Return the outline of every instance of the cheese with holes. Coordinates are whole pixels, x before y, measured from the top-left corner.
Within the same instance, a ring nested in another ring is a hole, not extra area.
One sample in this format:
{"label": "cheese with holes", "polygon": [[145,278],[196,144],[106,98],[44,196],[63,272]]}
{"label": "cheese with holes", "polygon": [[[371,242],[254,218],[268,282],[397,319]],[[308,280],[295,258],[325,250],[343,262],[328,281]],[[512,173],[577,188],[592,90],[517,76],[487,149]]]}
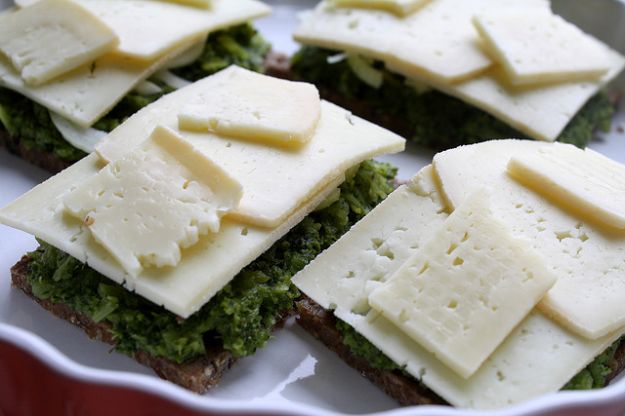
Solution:
{"label": "cheese with holes", "polygon": [[447,217],[433,180],[431,167],[426,167],[412,182],[397,189],[337,241],[332,247],[321,254],[293,278],[293,283],[305,293],[326,309],[334,309],[337,305],[359,314],[366,314],[370,309],[367,299],[369,293],[383,282],[422,246],[430,233],[435,231]]}
{"label": "cheese with holes", "polygon": [[0,55],[0,86],[13,90],[40,104],[50,110],[82,127],[89,127],[102,117],[129,92],[142,81],[159,69],[180,52],[176,51],[162,57],[155,61],[138,61],[134,59],[107,54],[88,65],[78,68],[43,85],[35,86],[30,86],[26,84],[8,61]]}
{"label": "cheese with holes", "polygon": [[306,16],[294,34],[294,38],[301,43],[355,53],[401,66],[405,75],[416,76],[448,82],[455,82],[472,77],[491,66],[491,59],[482,52],[478,44],[478,34],[471,21],[473,15],[482,11],[497,9],[518,10],[532,9],[549,10],[549,2],[545,0],[502,0],[495,2],[488,0],[438,0],[429,2],[415,13],[402,18],[380,10],[351,9],[334,7],[331,2],[325,1],[320,3],[312,13]]}
{"label": "cheese with holes", "polygon": [[157,127],[148,140],[121,159],[112,162],[95,175],[83,182],[66,196],[63,202],[67,211],[84,222],[92,237],[113,256],[129,275],[136,276],[146,267],[176,266],[181,261],[181,250],[197,243],[201,235],[219,232],[221,217],[237,206],[242,194],[241,186],[232,179],[209,159],[197,151],[174,132],[166,128]]}
{"label": "cheese with holes", "polygon": [[429,234],[425,243],[389,280],[369,295],[370,305],[463,378],[472,376],[503,340],[525,317],[557,279],[546,267],[542,258],[524,241],[513,238],[506,226],[494,217],[489,207],[489,194],[483,189],[479,189],[465,200],[433,233]]}
{"label": "cheese with holes", "polygon": [[542,143],[514,140],[486,142],[474,145],[460,147],[437,154],[434,158],[434,165],[447,201],[452,208],[460,205],[470,193],[479,187],[489,187],[498,191],[491,197],[493,213],[510,227],[514,235],[531,241],[533,248],[544,255],[548,266],[554,271],[558,280],[539,304],[541,309],[570,329],[587,338],[597,339],[625,325],[625,305],[622,300],[625,295],[625,236],[623,232],[607,231],[552,203],[548,199],[519,183],[507,174],[507,165],[512,157],[523,158],[548,145]]}
{"label": "cheese with holes", "polygon": [[344,179],[343,174],[337,177],[318,193],[302,203],[285,221],[275,228],[257,227],[239,223],[223,218],[219,232],[201,236],[196,244],[183,251],[180,263],[174,268],[147,268],[136,277],[129,276],[108,252],[93,240],[82,221],[65,213],[63,201],[70,192],[97,174],[104,165],[96,154],[91,154],[32,190],[0,210],[0,222],[34,235],[85,263],[102,274],[155,303],[184,318],[196,312],[247,265],[254,260],[298,223],[331,193]]}
{"label": "cheese with holes", "polygon": [[313,136],[320,116],[320,100],[318,91],[314,85],[306,83],[289,81],[265,76],[233,65],[213,76],[214,84],[210,91],[198,94],[182,106],[178,115],[178,124],[180,130],[209,131],[222,135],[240,139],[283,144],[298,144],[306,142]]}
{"label": "cheese with holes", "polygon": [[331,0],[331,3],[339,7],[353,7],[384,10],[392,12],[400,16],[406,16],[416,11],[431,0]]}
{"label": "cheese with holes", "polygon": [[80,0],[80,4],[112,28],[121,41],[115,53],[145,60],[153,60],[191,41],[205,38],[208,33],[236,25],[269,14],[271,8],[257,0],[213,0],[210,9],[202,9],[161,1],[133,0]]}
{"label": "cheese with holes", "polygon": [[[191,132],[178,129],[178,115],[182,107],[188,103],[210,98],[213,90],[221,81],[221,75],[217,74],[169,94],[141,110],[112,132],[96,147],[96,151],[106,160],[111,161],[119,158],[146,139],[155,123],[175,129],[196,147],[217,163],[243,186],[244,193],[238,208],[227,217],[259,226],[274,227],[281,223],[305,201],[325,187],[327,183],[353,166],[378,155],[404,150],[405,139],[352,115],[347,111],[325,101],[321,103],[321,115],[313,137],[306,143],[294,148],[285,148],[229,138],[207,132]],[[275,191],[278,183],[280,192]]]}
{"label": "cheese with holes", "polygon": [[48,0],[26,8],[20,9],[12,13],[3,13],[0,19],[0,50],[9,60],[28,85],[39,85],[83,65],[112,50],[116,47],[118,40],[114,32],[94,16],[73,2],[60,0]]}
{"label": "cheese with holes", "polygon": [[581,31],[578,27],[553,14],[527,11],[511,13],[488,13],[476,16],[474,22],[489,53],[505,70],[510,81],[516,85],[596,79],[605,74],[611,68],[605,46],[595,39]]}
{"label": "cheese with holes", "polygon": [[[306,294],[326,309],[333,309],[336,316],[350,325],[406,371],[454,406],[479,409],[494,409],[521,402],[543,394],[554,392],[561,388],[596,356],[605,350],[620,335],[618,331],[596,340],[589,340],[568,331],[538,312],[531,312],[514,330],[486,361],[474,375],[467,379],[459,376],[380,314],[369,307],[367,298],[373,289],[378,287],[427,241],[428,235],[445,221],[445,204],[441,201],[430,167],[426,167],[413,180],[409,188],[405,186],[399,188],[332,246],[293,278],[293,282]],[[537,362],[541,371],[537,371]]]}
{"label": "cheese with holes", "polygon": [[619,229],[625,230],[625,166],[610,159],[590,149],[583,150],[571,145],[556,143],[554,145],[537,149],[532,153],[512,157],[507,167],[509,175],[522,184],[546,197],[566,210],[577,213],[586,221]]}

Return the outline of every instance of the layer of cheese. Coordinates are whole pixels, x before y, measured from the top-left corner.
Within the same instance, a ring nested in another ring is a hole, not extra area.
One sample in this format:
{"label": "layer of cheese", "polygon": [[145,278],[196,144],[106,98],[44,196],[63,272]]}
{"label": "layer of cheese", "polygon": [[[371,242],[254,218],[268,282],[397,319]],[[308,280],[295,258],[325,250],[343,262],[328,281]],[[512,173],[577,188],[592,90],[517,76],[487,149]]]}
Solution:
{"label": "layer of cheese", "polygon": [[420,76],[450,82],[470,78],[491,66],[491,60],[483,53],[478,44],[478,33],[470,21],[473,15],[482,11],[497,9],[516,10],[523,10],[528,8],[549,9],[549,2],[545,0],[502,0],[495,2],[488,0],[438,0],[430,2],[413,14],[405,17],[399,17],[383,11],[374,10],[335,8],[327,0],[320,3],[313,12],[306,16],[294,34],[294,38],[301,43],[356,53],[387,62],[392,61],[404,68],[408,76]]}
{"label": "layer of cheese", "polygon": [[[458,207],[470,193],[483,186],[497,190],[491,198],[493,213],[510,227],[514,235],[528,239],[536,250],[544,255],[548,265],[558,277],[558,281],[540,303],[540,307],[572,330],[588,338],[597,339],[625,325],[625,281],[622,277],[625,273],[625,233],[607,232],[594,226],[580,217],[555,205],[539,194],[517,182],[507,174],[507,165],[512,157],[521,158],[533,155],[546,144],[513,140],[502,140],[461,147],[440,153],[434,157],[434,165],[445,195],[451,207]],[[575,166],[575,170],[581,170],[583,166]]]}
{"label": "layer of cheese", "polygon": [[13,90],[21,94],[82,127],[89,127],[102,117],[129,92],[142,81],[151,75],[179,53],[175,51],[169,55],[165,55],[155,61],[139,61],[125,57],[114,56],[110,54],[103,56],[89,65],[78,68],[47,83],[39,86],[30,86],[26,84],[8,61],[0,55],[0,86]]}
{"label": "layer of cheese", "polygon": [[274,227],[281,223],[304,202],[349,168],[377,155],[404,150],[405,139],[352,115],[348,111],[327,102],[321,103],[321,115],[314,135],[309,142],[295,148],[287,149],[224,137],[209,133],[190,132],[177,129],[179,112],[183,105],[205,97],[210,98],[213,88],[221,82],[220,75],[209,77],[172,93],[141,110],[112,132],[95,149],[106,161],[116,160],[148,137],[154,125],[160,124],[174,129],[228,172],[243,186],[244,194],[238,209],[228,217],[260,226]]}
{"label": "layer of cheese", "polygon": [[512,157],[508,165],[508,174],[521,183],[541,194],[566,210],[575,213],[588,222],[605,225],[605,226],[625,230],[625,166],[618,163],[590,149],[582,150],[573,146],[556,143],[554,145],[537,149],[532,153]]}
{"label": "layer of cheese", "polygon": [[369,9],[374,9],[385,10],[396,14],[400,16],[406,16],[416,11],[431,0],[331,0],[331,4],[332,4],[338,7],[357,7]]}
{"label": "layer of cheese", "polygon": [[241,186],[203,154],[197,151],[174,132],[158,126],[144,143],[120,159],[109,164],[93,176],[81,183],[66,196],[63,202],[68,213],[83,221],[94,240],[111,254],[127,273],[135,277],[146,267],[177,266],[181,259],[181,249],[195,245],[201,236],[210,232],[218,233],[222,216],[236,207],[242,195]]}
{"label": "layer of cheese", "polygon": [[438,229],[428,236],[425,244],[385,283],[369,295],[370,305],[463,378],[469,378],[534,307],[557,279],[546,267],[544,261],[525,241],[513,238],[507,227],[494,216],[489,207],[489,194],[483,189],[479,189],[465,200]]}
{"label": "layer of cheese", "polygon": [[179,3],[184,5],[188,5],[196,7],[205,8],[210,8],[212,4],[213,0],[166,0],[175,3]]}
{"label": "layer of cheese", "polygon": [[153,60],[195,39],[205,37],[207,33],[245,22],[268,14],[271,10],[268,6],[256,0],[213,0],[210,9],[201,9],[162,1],[142,0],[79,0],[80,4],[100,19],[113,30],[120,40],[116,53],[145,60]]}
{"label": "layer of cheese", "polygon": [[199,93],[181,107],[178,117],[179,130],[210,131],[220,135],[240,139],[287,145],[305,143],[314,135],[320,116],[320,102],[319,93],[314,85],[306,83],[289,81],[265,76],[236,66],[232,66],[213,76],[213,86],[209,93]]}
{"label": "layer of cheese", "polygon": [[65,214],[63,201],[71,190],[98,173],[104,165],[96,154],[91,154],[32,190],[0,210],[0,222],[34,235],[62,250],[115,281],[123,284],[129,289],[180,316],[186,318],[196,311],[233,278],[241,269],[254,260],[300,221],[330,194],[344,180],[343,176],[337,177],[322,190],[300,205],[282,224],[274,228],[255,227],[223,219],[218,233],[200,237],[199,242],[183,252],[181,262],[174,268],[146,269],[135,278],[128,276],[109,253],[92,239],[81,221]]}
{"label": "layer of cheese", "polygon": [[605,74],[610,68],[610,63],[604,46],[595,39],[581,31],[578,27],[553,14],[527,11],[520,13],[488,13],[476,16],[474,22],[489,53],[505,70],[511,83],[516,85],[596,79]]}
{"label": "layer of cheese", "polygon": [[[8,61],[0,56],[0,85],[19,93],[83,127],[89,127],[105,114],[135,86],[201,40],[210,32],[241,23],[268,13],[270,8],[255,0],[215,0],[212,8],[206,10],[158,1],[144,0],[80,0],[80,5],[99,18],[114,31],[120,41],[115,51],[40,86],[28,86]],[[47,48],[54,52],[57,48]]]}
{"label": "layer of cheese", "polygon": [[81,66],[114,49],[118,43],[117,37],[111,29],[86,10],[73,2],[61,0],[49,0],[9,13],[2,14],[0,18],[0,52],[10,59],[11,63],[28,85],[40,85],[58,76]]}
{"label": "layer of cheese", "polygon": [[[444,205],[438,196],[435,181],[431,179],[431,168],[427,167],[413,180],[420,185],[411,188],[400,187],[338,241],[293,278],[293,282],[306,294],[327,309],[334,309],[335,315],[353,327],[404,369],[454,406],[482,409],[493,409],[520,402],[540,395],[557,391],[619,336],[617,332],[592,341],[569,332],[541,314],[534,312],[524,319],[474,375],[467,379],[460,377],[382,316],[369,307],[367,299],[370,292],[388,278],[422,245],[430,234],[445,220]],[[371,246],[374,241],[379,245],[377,250],[372,250]]]}
{"label": "layer of cheese", "polygon": [[489,113],[507,123],[529,137],[547,141],[554,141],[583,105],[625,67],[625,57],[603,45],[599,45],[607,56],[608,72],[596,81],[562,83],[554,85],[548,84],[537,87],[515,87],[510,84],[502,68],[492,65],[490,58],[482,51],[478,34],[471,22],[473,15],[487,13],[525,13],[550,15],[549,2],[540,0],[524,1],[515,0],[492,2],[485,0],[438,0],[430,3],[414,14],[404,19],[380,11],[332,8],[323,2],[306,17],[295,33],[295,39],[302,43],[355,53],[385,62],[387,69],[408,77],[409,82],[433,87]]}

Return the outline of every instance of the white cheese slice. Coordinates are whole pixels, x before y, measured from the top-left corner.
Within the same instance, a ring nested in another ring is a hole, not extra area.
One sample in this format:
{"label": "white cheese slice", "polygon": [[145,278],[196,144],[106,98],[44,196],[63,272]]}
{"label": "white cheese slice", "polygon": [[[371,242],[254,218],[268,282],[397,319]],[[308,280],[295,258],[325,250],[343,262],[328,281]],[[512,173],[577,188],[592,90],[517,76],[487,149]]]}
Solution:
{"label": "white cheese slice", "polygon": [[511,83],[516,85],[596,79],[605,74],[610,68],[610,62],[604,46],[595,39],[587,35],[576,26],[553,14],[526,11],[511,13],[488,13],[476,16],[474,22],[488,51],[505,70]]}
{"label": "white cheese slice", "polygon": [[406,16],[416,11],[431,0],[331,0],[332,4],[339,7],[357,7],[369,9],[377,9],[389,11],[401,16]]}
{"label": "white cheese slice", "polygon": [[208,33],[248,21],[268,14],[271,10],[268,6],[256,0],[213,0],[212,5],[209,9],[202,9],[160,1],[136,0],[80,0],[80,4],[100,19],[112,29],[119,38],[120,42],[117,49],[117,53],[146,60],[152,60],[191,41],[205,38]]}
{"label": "white cheese slice", "polygon": [[0,17],[0,50],[9,60],[28,85],[40,85],[58,76],[90,62],[115,48],[119,41],[113,31],[85,9],[73,2],[64,0],[47,0],[26,8],[19,9],[13,13],[3,13]]}
{"label": "white cheese slice", "polygon": [[192,82],[178,76],[168,70],[162,70],[157,72],[153,75],[152,79],[162,82],[175,89],[179,89],[187,86],[192,84]]}
{"label": "white cheese slice", "polygon": [[135,87],[134,91],[141,95],[149,95],[161,93],[163,90],[158,85],[151,81],[147,80],[141,82]]}
{"label": "white cheese slice", "polygon": [[[274,227],[281,223],[305,201],[325,187],[328,183],[349,168],[377,155],[403,150],[405,143],[403,138],[352,115],[347,111],[327,102],[321,102],[321,116],[314,134],[310,141],[294,149],[287,149],[245,141],[235,140],[210,133],[198,133],[179,130],[180,134],[217,163],[243,186],[244,194],[238,209],[227,217],[259,226]],[[182,106],[201,97],[210,97],[213,88],[221,77],[211,76],[165,96],[137,113],[108,135],[95,150],[107,161],[116,160],[148,137],[153,126],[158,124],[177,129],[179,111]]]}
{"label": "white cheese slice", "polygon": [[25,83],[7,60],[0,56],[0,86],[13,90],[23,95],[82,127],[89,127],[105,114],[130,91],[137,85],[163,66],[180,52],[175,50],[169,55],[165,55],[155,61],[140,61],[126,57],[122,57],[109,54],[98,59],[91,64],[81,67],[46,84],[38,86],[30,86]]}
{"label": "white cheese slice", "polygon": [[334,312],[336,316],[349,324],[395,362],[403,366],[406,371],[452,405],[461,408],[484,410],[498,409],[521,403],[539,396],[557,392],[573,377],[622,335],[621,330],[596,340],[588,340],[568,331],[538,312],[533,312],[522,322],[515,329],[472,377],[465,379],[457,375],[382,316],[371,314],[364,316],[352,313],[341,307]]}
{"label": "white cheese slice", "polygon": [[482,75],[470,80],[452,85],[434,84],[435,87],[452,96],[456,97],[489,113],[532,138],[545,141],[555,141],[570,121],[584,105],[587,101],[618,75],[625,66],[625,57],[605,46],[610,62],[610,71],[597,82],[588,81],[582,82],[553,84],[531,87],[513,87],[507,83],[501,69],[495,68]]}
{"label": "white cheese slice", "polygon": [[590,149],[583,150],[571,145],[556,143],[554,145],[537,149],[532,153],[512,157],[508,165],[508,174],[524,185],[536,191],[565,209],[578,214],[586,221],[625,230],[625,166],[614,161]]}
{"label": "white cheese slice", "polygon": [[445,221],[437,230],[427,236],[427,241],[389,280],[369,294],[370,305],[463,378],[472,376],[511,331],[525,318],[556,280],[555,276],[547,269],[541,256],[532,249],[528,242],[513,238],[506,226],[493,215],[489,207],[489,194],[483,189],[479,189],[465,200]]}
{"label": "white cheese slice", "polygon": [[447,217],[433,181],[431,165],[421,171],[409,185],[401,186],[390,195],[328,249],[321,254],[292,279],[293,283],[310,297],[325,308],[333,310],[338,304],[354,313],[365,315],[370,309],[367,299],[370,292],[384,281],[421,247],[430,233],[435,231]]}
{"label": "white cheese slice", "polygon": [[61,116],[57,115],[56,113],[50,112],[50,118],[55,127],[67,142],[68,142],[73,146],[87,153],[90,153],[94,151],[97,144],[101,139],[109,133],[92,128],[85,128],[75,124]]}
{"label": "white cheese slice", "polygon": [[190,64],[194,62],[201,57],[204,51],[206,44],[206,40],[204,38],[194,44],[175,58],[169,61],[166,66],[166,69],[182,67]]}
{"label": "white cheese slice", "polygon": [[213,86],[209,93],[199,93],[179,110],[178,121],[180,130],[203,131],[210,131],[219,135],[248,140],[286,145],[306,143],[313,136],[320,117],[320,101],[318,89],[312,84],[284,80],[267,76],[235,66],[232,66],[213,76]]}
{"label": "white cheese slice", "polygon": [[181,261],[181,249],[195,245],[203,234],[219,232],[221,218],[238,204],[242,194],[242,187],[217,166],[174,132],[164,127],[157,127],[146,142],[120,159],[106,166],[97,174],[81,183],[66,196],[63,201],[67,211],[84,222],[94,239],[110,253],[129,274],[135,277],[146,267],[176,266]]}
{"label": "white cheese slice", "polygon": [[549,2],[545,0],[503,0],[495,2],[488,0],[436,0],[428,3],[415,13],[402,18],[380,10],[350,9],[335,7],[327,1],[321,2],[312,13],[306,15],[294,34],[294,38],[302,43],[359,54],[387,62],[392,60],[397,67],[401,66],[404,74],[414,77],[418,76],[448,82],[455,82],[472,77],[488,68],[492,62],[488,56],[483,53],[478,44],[479,36],[471,21],[474,14],[488,10],[524,10],[528,8],[536,8],[540,10],[549,10]]}
{"label": "white cheese slice", "polygon": [[594,341],[590,341],[569,332],[539,313],[532,313],[524,320],[475,374],[468,379],[462,378],[421,347],[392,323],[369,307],[367,299],[370,292],[388,278],[413,254],[424,244],[431,232],[435,230],[445,221],[446,215],[430,167],[426,167],[406,186],[400,187],[332,246],[324,252],[293,278],[293,282],[306,294],[326,309],[335,309],[335,315],[352,326],[395,362],[454,406],[467,408],[488,409],[498,408],[521,402],[540,395],[557,391],[619,336],[618,332]]}
{"label": "white cheese slice", "polygon": [[231,280],[244,267],[254,260],[299,222],[331,193],[345,179],[342,175],[336,178],[318,193],[298,207],[288,219],[275,228],[254,227],[224,219],[219,232],[200,237],[198,243],[183,251],[181,262],[174,268],[146,269],[136,278],[127,275],[109,253],[92,239],[82,222],[65,214],[63,200],[70,191],[99,172],[103,164],[96,154],[91,154],[0,210],[0,222],[32,234],[86,263],[99,272],[153,302],[184,318],[194,313]]}
{"label": "white cheese slice", "polygon": [[491,197],[493,213],[510,227],[514,235],[531,241],[534,249],[543,254],[548,265],[558,277],[557,281],[540,303],[540,307],[572,330],[588,338],[597,339],[625,325],[625,280],[623,276],[625,272],[625,235],[621,232],[607,232],[552,203],[547,199],[522,185],[507,174],[507,166],[511,158],[535,154],[537,150],[547,145],[539,142],[504,140],[486,142],[474,145],[461,147],[437,154],[434,158],[434,165],[444,193],[451,207],[458,207],[469,194],[479,187],[488,187],[498,190]]}

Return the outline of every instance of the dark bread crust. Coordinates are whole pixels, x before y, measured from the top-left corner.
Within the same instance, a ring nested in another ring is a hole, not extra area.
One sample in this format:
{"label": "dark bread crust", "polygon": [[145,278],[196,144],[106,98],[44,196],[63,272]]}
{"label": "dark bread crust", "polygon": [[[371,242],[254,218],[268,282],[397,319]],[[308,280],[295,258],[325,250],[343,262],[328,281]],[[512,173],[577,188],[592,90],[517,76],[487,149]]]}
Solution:
{"label": "dark bread crust", "polygon": [[349,347],[343,343],[341,334],[335,326],[336,320],[333,313],[325,309],[308,297],[304,296],[296,303],[298,314],[297,323],[318,339],[334,352],[349,365],[359,371],[360,374],[367,378],[387,394],[395,399],[402,405],[422,405],[447,404],[444,400],[423,385],[399,371],[382,370],[371,367],[366,360],[352,353]]}
{"label": "dark bread crust", "polygon": [[52,173],[57,173],[70,166],[73,162],[61,159],[52,153],[47,152],[34,148],[28,148],[17,138],[12,136],[7,132],[0,128],[0,147],[4,147],[10,152],[20,157],[30,163]]}
{"label": "dark bread crust", "polygon": [[[132,357],[142,364],[152,368],[158,376],[197,393],[203,393],[218,384],[224,372],[228,370],[236,360],[231,353],[219,347],[211,347],[205,356],[183,364],[178,364],[165,358],[155,357],[144,351],[138,351]],[[11,270],[12,286],[20,289],[42,307],[55,315],[79,327],[91,338],[110,344],[115,346],[115,340],[110,330],[110,326],[104,322],[96,323],[87,316],[72,310],[69,306],[62,304],[40,299],[34,296],[27,280],[28,268],[30,257],[24,256]]]}
{"label": "dark bread crust", "polygon": [[[352,353],[348,346],[343,343],[341,334],[335,325],[336,321],[334,314],[304,295],[296,304],[298,313],[297,323],[319,340],[348,364],[357,370],[386,393],[403,405],[447,404],[443,399],[421,384],[397,371],[382,370],[371,367],[366,360]],[[612,381],[625,367],[625,342],[621,341],[609,365],[612,371],[606,378],[606,382]]]}

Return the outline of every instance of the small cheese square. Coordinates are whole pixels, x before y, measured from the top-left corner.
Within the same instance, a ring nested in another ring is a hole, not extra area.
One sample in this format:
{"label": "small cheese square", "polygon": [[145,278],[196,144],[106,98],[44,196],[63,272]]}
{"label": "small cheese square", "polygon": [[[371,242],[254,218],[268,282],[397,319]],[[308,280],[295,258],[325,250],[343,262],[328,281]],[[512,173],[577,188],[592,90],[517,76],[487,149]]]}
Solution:
{"label": "small cheese square", "polygon": [[305,143],[312,137],[320,117],[320,100],[318,91],[312,84],[288,81],[270,77],[237,67],[233,66],[215,75],[215,87],[207,94],[200,94],[190,103],[182,108],[178,116],[179,128],[194,131],[211,131],[218,134],[247,140],[286,143]]}
{"label": "small cheese square", "polygon": [[118,43],[118,39],[114,32],[96,17],[74,2],[67,0],[45,0],[11,13],[3,14],[0,19],[0,52],[7,56],[15,68],[21,73],[21,77],[30,85],[39,85],[94,60],[105,53],[114,49]]}
{"label": "small cheese square", "polygon": [[94,239],[110,253],[130,275],[136,276],[146,267],[153,266],[160,267],[177,265],[181,258],[181,249],[195,244],[201,235],[219,231],[221,217],[237,206],[242,194],[240,185],[173,131],[163,127],[157,127],[145,143],[122,158],[109,164],[98,173],[81,184],[64,199],[65,208],[71,214],[83,220]]}
{"label": "small cheese square", "polygon": [[352,7],[384,10],[392,12],[400,16],[406,16],[416,11],[431,0],[331,0],[331,3],[340,7]]}
{"label": "small cheese square", "polygon": [[487,50],[505,69],[511,83],[517,85],[597,79],[609,71],[610,65],[605,46],[573,25],[556,15],[542,11],[529,9],[521,12],[509,13],[486,13],[474,17],[474,23],[480,34]]}
{"label": "small cheese square", "polygon": [[541,257],[524,241],[513,238],[505,225],[496,219],[490,211],[488,193],[482,189],[475,192],[455,210],[414,256],[409,259],[386,283],[372,292],[369,297],[370,304],[417,342],[463,378],[473,375],[517,324],[522,321],[557,279],[546,267]]}
{"label": "small cheese square", "polygon": [[564,209],[580,215],[583,220],[621,230],[625,230],[625,166],[606,157],[590,149],[583,150],[569,144],[555,143],[551,146],[545,146],[530,152],[513,156],[508,163],[507,171],[509,175],[522,184],[553,201]]}

